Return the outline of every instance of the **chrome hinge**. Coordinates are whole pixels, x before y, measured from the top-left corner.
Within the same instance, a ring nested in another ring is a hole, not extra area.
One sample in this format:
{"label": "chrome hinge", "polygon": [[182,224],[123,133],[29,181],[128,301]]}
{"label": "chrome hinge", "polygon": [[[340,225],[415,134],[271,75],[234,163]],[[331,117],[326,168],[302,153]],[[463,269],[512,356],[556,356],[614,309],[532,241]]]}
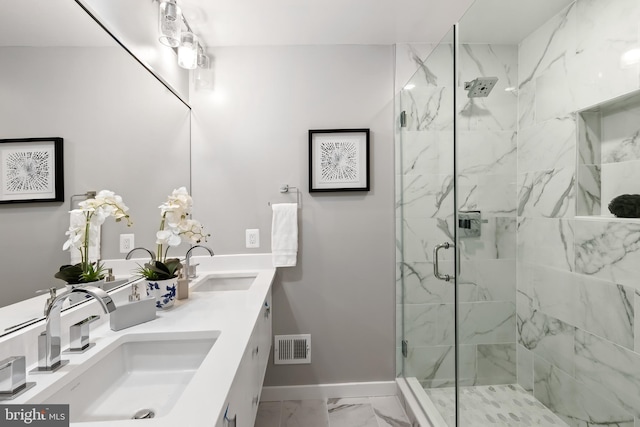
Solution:
{"label": "chrome hinge", "polygon": [[402,340],[402,354],[404,358],[408,357],[408,341],[406,340]]}

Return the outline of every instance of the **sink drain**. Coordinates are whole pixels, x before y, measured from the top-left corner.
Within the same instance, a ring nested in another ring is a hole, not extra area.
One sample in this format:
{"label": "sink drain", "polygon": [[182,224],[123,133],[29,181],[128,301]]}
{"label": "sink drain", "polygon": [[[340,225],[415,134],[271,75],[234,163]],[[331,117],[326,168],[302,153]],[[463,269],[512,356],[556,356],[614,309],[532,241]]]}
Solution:
{"label": "sink drain", "polygon": [[133,416],[132,419],[149,419],[154,418],[155,414],[154,410],[148,409],[140,409],[142,410],[138,410]]}

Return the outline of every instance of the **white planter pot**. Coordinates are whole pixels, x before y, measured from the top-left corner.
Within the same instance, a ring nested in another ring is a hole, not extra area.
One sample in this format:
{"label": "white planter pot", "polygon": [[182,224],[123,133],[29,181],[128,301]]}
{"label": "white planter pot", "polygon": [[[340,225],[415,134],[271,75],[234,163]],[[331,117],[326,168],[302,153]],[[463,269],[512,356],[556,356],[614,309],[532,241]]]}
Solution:
{"label": "white planter pot", "polygon": [[172,307],[176,299],[178,277],[170,279],[162,280],[146,280],[146,292],[148,296],[153,296],[156,300],[156,309],[166,309]]}

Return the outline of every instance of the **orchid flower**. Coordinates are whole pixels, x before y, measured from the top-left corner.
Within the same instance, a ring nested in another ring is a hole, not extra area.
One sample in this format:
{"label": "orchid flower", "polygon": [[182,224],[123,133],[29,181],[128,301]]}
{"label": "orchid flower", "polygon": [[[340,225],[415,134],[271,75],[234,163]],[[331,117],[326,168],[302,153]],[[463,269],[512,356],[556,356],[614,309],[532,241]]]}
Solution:
{"label": "orchid flower", "polygon": [[99,234],[99,228],[105,221],[109,217],[113,217],[118,222],[125,218],[127,225],[131,225],[130,216],[127,214],[128,208],[123,202],[122,198],[111,191],[107,190],[101,190],[95,197],[83,201],[79,203],[79,208],[69,212],[74,216],[72,217],[85,218],[81,221],[77,221],[70,226],[69,230],[65,233],[68,237],[67,241],[63,244],[63,250],[78,249],[81,254],[81,261],[80,266],[84,277],[91,275],[91,272],[98,274],[102,273],[99,264],[95,267],[90,263],[89,256],[89,247],[97,241]]}

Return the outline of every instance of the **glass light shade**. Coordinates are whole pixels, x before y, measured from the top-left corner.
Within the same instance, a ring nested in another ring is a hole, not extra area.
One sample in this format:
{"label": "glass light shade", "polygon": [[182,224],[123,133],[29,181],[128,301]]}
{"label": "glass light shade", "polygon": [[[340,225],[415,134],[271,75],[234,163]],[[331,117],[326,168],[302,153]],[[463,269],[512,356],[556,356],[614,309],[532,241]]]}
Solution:
{"label": "glass light shade", "polygon": [[196,89],[212,89],[213,85],[213,71],[210,67],[210,60],[208,56],[202,53],[198,54],[198,66],[194,74],[195,81],[195,85]]}
{"label": "glass light shade", "polygon": [[200,68],[209,68],[209,57],[201,51],[199,51],[198,58],[197,67]]}
{"label": "glass light shade", "polygon": [[181,10],[174,1],[164,1],[160,3],[159,10],[159,41],[164,45],[171,47],[178,47],[180,43],[180,39],[182,20]]}
{"label": "glass light shade", "polygon": [[180,67],[187,69],[196,69],[198,64],[198,45],[197,38],[192,32],[182,32],[180,38],[180,44],[178,47],[178,63]]}

